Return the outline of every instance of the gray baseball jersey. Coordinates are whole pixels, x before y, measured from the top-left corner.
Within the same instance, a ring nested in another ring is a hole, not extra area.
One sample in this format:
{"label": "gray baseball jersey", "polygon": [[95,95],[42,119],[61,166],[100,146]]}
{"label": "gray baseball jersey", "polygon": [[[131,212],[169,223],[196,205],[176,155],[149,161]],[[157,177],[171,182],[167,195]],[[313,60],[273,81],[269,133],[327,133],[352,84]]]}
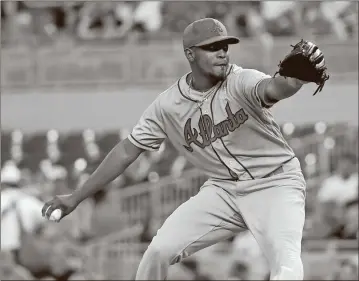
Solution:
{"label": "gray baseball jersey", "polygon": [[165,138],[169,138],[175,147],[195,166],[212,178],[228,180],[246,180],[263,178],[294,157],[294,153],[284,138],[270,111],[270,107],[263,104],[257,94],[257,86],[261,80],[270,76],[256,70],[243,68],[233,64],[229,66],[226,79],[220,82],[207,92],[203,93],[191,89],[186,80],[188,73],[179,79],[175,84],[159,95],[153,103],[147,108],[134,128],[128,138],[134,145],[147,150],[157,150]]}

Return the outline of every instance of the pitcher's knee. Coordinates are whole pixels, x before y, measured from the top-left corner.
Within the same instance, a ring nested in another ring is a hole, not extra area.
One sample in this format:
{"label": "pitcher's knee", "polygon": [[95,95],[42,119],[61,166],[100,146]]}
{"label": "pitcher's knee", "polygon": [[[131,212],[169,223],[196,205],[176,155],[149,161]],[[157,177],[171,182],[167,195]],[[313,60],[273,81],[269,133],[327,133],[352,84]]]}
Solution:
{"label": "pitcher's knee", "polygon": [[279,261],[279,262],[276,266],[276,268],[271,269],[271,280],[303,280],[304,276],[303,265],[300,257],[295,257],[297,258],[293,258],[285,260]]}

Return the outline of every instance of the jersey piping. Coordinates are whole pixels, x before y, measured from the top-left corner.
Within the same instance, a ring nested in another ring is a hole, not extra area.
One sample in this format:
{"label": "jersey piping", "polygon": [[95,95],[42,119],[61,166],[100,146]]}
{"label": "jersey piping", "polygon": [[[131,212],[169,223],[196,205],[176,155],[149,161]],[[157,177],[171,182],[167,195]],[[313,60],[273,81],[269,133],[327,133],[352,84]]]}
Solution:
{"label": "jersey piping", "polygon": [[[229,168],[221,158],[213,146],[212,142],[211,147],[218,159],[222,164],[222,165],[226,167],[230,176],[231,176],[230,180],[239,180],[238,175]],[[228,76],[231,72],[233,68],[233,66],[231,66],[225,78],[220,84],[214,93],[211,100],[211,110],[212,120],[214,120],[213,118],[213,114],[212,105],[214,98],[218,91],[226,80]],[[234,157],[230,152],[223,142],[222,138],[220,138],[221,141],[223,145],[226,150],[231,156],[231,157],[235,159],[251,177],[253,180],[254,178],[248,170],[243,164],[239,162],[239,160]],[[192,99],[183,94],[183,93],[180,87],[180,78],[177,83],[180,94],[186,99],[191,101],[197,103],[198,101]],[[203,115],[202,110],[200,107],[200,113],[202,117]]]}
{"label": "jersey piping", "polygon": [[[219,139],[220,139],[223,146],[228,153],[232,158],[236,160],[236,161],[248,174],[253,180],[254,178],[253,176],[246,167],[233,155],[224,143],[224,142],[221,136]],[[213,96],[211,101],[210,108],[211,112],[212,120],[214,120],[213,111],[213,104],[214,98],[217,93],[217,91]]]}

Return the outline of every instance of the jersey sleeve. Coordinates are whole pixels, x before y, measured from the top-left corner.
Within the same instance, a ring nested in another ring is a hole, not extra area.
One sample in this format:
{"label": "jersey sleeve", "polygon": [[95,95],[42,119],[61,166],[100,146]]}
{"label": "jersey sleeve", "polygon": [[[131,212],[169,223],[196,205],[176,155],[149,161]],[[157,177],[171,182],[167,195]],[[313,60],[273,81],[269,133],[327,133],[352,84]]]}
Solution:
{"label": "jersey sleeve", "polygon": [[267,78],[271,78],[271,76],[257,70],[253,69],[244,69],[240,68],[234,70],[231,78],[228,83],[229,91],[233,95],[242,97],[251,104],[255,107],[268,107],[264,103],[260,98],[257,91],[258,89],[259,82]]}
{"label": "jersey sleeve", "polygon": [[134,145],[140,148],[151,151],[155,151],[159,149],[162,143],[167,136],[165,132],[162,111],[159,98],[157,98],[144,112],[138,122],[134,127],[128,138]]}

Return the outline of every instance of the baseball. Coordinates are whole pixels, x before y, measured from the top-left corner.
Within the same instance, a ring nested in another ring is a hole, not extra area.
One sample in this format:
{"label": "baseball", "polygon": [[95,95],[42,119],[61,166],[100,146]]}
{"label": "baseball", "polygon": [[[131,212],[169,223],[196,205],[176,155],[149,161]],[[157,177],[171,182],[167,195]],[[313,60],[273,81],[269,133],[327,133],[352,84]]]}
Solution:
{"label": "baseball", "polygon": [[61,209],[57,209],[53,211],[50,216],[49,220],[52,221],[57,221],[55,222],[59,221],[60,217],[61,219],[62,214],[62,210]]}

